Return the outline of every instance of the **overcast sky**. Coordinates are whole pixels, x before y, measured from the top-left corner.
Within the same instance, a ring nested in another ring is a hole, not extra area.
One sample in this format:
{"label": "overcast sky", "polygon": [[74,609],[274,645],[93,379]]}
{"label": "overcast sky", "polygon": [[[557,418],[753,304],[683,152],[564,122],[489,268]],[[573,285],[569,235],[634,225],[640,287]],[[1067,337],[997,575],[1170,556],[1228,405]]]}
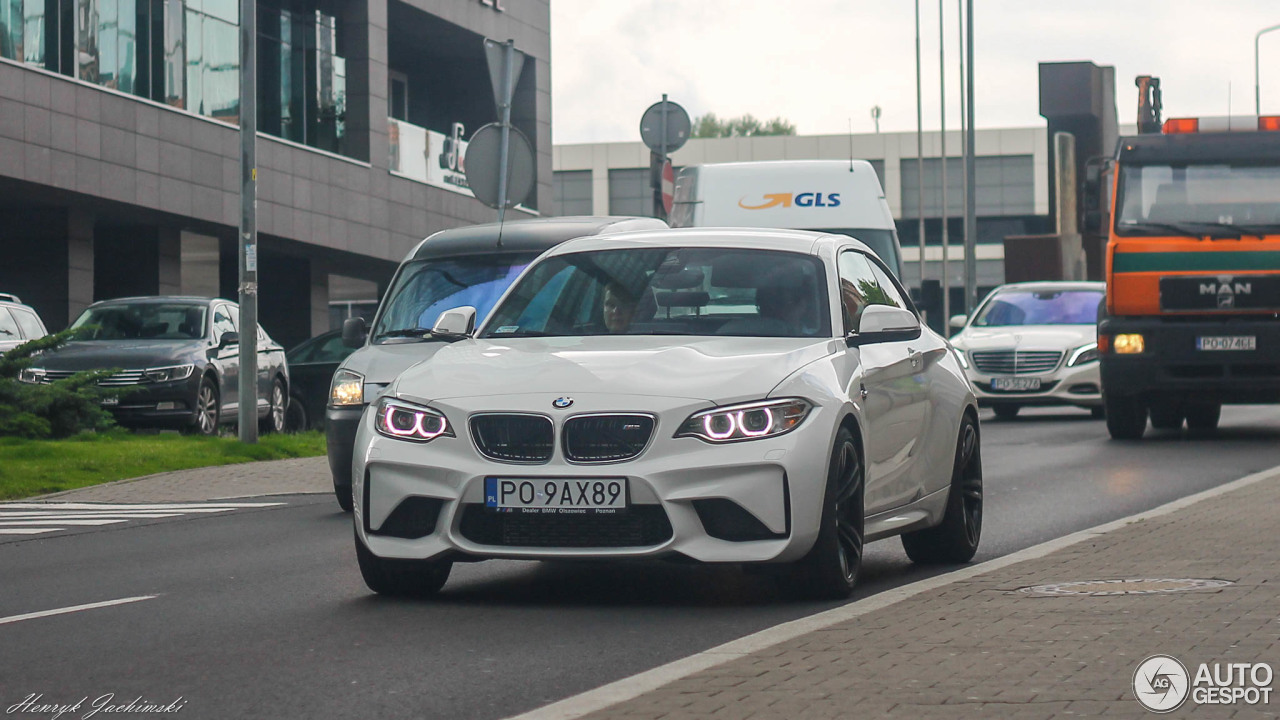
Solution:
{"label": "overcast sky", "polygon": [[[870,107],[882,107],[881,131],[912,131],[916,128],[914,2],[906,0],[551,0],[553,139],[556,144],[639,140],[639,116],[665,92],[693,116],[712,111],[722,118],[749,113],[763,119],[781,115],[796,124],[798,134],[827,134],[874,131]],[[1039,127],[1037,65],[1041,61],[1088,60],[1115,68],[1120,123],[1134,122],[1137,93],[1132,80],[1140,73],[1161,77],[1166,117],[1224,115],[1229,107],[1236,114],[1254,113],[1254,36],[1260,29],[1280,23],[1280,0],[975,0],[976,123],[978,127]],[[921,19],[925,129],[939,127],[938,2],[924,0]],[[948,129],[959,125],[957,0],[944,0]],[[1261,39],[1262,113],[1280,114],[1280,34],[1279,30]]]}

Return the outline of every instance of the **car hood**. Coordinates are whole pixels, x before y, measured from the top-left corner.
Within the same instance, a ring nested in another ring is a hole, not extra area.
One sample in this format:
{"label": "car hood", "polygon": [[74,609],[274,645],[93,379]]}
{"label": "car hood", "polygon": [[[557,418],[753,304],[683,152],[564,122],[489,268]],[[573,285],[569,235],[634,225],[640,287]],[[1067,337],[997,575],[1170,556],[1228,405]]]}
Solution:
{"label": "car hood", "polygon": [[78,371],[109,368],[134,369],[169,366],[191,362],[190,357],[209,347],[201,340],[164,341],[152,340],[124,341],[73,341],[54,351],[45,353],[36,360],[34,366],[49,369]]}
{"label": "car hood", "polygon": [[1096,325],[1029,325],[1027,326],[969,327],[952,339],[953,346],[968,350],[1011,349],[1068,350],[1097,341]]}
{"label": "car hood", "polygon": [[616,394],[695,399],[723,403],[764,397],[785,378],[806,365],[835,352],[842,342],[831,339],[793,338],[711,338],[635,336],[616,337],[594,336],[587,337],[463,340],[443,348],[430,361],[420,363],[400,376],[395,392],[428,400],[535,393],[577,394]]}
{"label": "car hood", "polygon": [[449,345],[442,341],[427,340],[364,346],[358,349],[342,361],[340,368],[359,373],[364,376],[366,384],[385,385],[390,383],[405,370],[422,361],[430,358]]}

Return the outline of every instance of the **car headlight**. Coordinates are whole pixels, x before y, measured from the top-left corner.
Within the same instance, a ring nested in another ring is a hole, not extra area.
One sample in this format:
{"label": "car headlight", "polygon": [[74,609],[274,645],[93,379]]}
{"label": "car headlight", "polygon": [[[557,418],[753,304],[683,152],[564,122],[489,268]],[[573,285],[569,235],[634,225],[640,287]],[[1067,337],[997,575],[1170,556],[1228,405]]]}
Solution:
{"label": "car headlight", "polygon": [[952,349],[956,357],[962,368],[966,370],[970,367],[966,357],[964,351],[953,346]]}
{"label": "car headlight", "polygon": [[46,371],[42,368],[24,368],[19,373],[18,378],[20,382],[35,384],[43,383],[47,382],[47,376]]}
{"label": "car headlight", "polygon": [[1072,367],[1094,361],[1098,360],[1100,356],[1097,342],[1077,348],[1068,358],[1067,366]]}
{"label": "car headlight", "polygon": [[454,434],[444,415],[429,408],[390,398],[383,398],[376,406],[375,428],[379,434],[398,439],[419,442],[428,442],[440,436],[454,437]]}
{"label": "car headlight", "polygon": [[340,369],[335,372],[331,385],[330,405],[337,407],[352,406],[364,405],[363,389],[364,383],[364,375],[345,369]]}
{"label": "car headlight", "polygon": [[176,366],[144,369],[143,375],[148,381],[156,383],[168,382],[182,380],[190,377],[194,370],[194,364],[188,364]]}
{"label": "car headlight", "polygon": [[688,418],[676,433],[674,437],[695,437],[710,443],[726,443],[758,439],[777,436],[791,431],[801,423],[813,406],[807,400],[795,398],[761,401],[717,408],[696,413]]}

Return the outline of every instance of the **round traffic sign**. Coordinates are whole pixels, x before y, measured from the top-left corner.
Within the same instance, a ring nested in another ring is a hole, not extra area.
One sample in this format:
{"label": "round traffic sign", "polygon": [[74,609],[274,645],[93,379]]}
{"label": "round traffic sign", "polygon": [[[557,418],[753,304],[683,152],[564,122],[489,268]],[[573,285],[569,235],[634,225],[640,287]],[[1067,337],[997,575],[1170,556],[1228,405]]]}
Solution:
{"label": "round traffic sign", "polygon": [[670,159],[663,164],[661,179],[661,196],[665,214],[670,215],[673,206],[674,194],[674,172]]}
{"label": "round traffic sign", "polygon": [[[499,196],[500,158],[502,127],[495,122],[480,127],[469,141],[465,157],[465,172],[468,185],[475,197],[488,206],[498,208],[500,204]],[[510,208],[524,201],[533,188],[535,177],[535,162],[533,150],[529,140],[517,129],[511,126],[508,151],[507,196],[506,208]]]}
{"label": "round traffic sign", "polygon": [[[646,146],[653,151],[662,153],[664,144],[667,153],[673,152],[683,146],[689,137],[692,129],[692,124],[688,114],[679,104],[664,100],[650,106],[642,116],[640,127],[641,137]],[[663,132],[663,107],[666,111],[665,133],[665,144]]]}

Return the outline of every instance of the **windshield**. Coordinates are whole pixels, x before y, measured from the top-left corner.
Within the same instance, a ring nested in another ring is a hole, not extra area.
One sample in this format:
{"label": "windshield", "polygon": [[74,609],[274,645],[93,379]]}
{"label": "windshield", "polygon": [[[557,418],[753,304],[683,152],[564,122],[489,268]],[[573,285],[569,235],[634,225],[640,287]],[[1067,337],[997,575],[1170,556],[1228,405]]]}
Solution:
{"label": "windshield", "polygon": [[1218,164],[1184,165],[1153,164],[1124,166],[1120,171],[1120,210],[1117,216],[1116,233],[1125,236],[1168,236],[1173,234],[1209,235],[1280,231],[1280,167],[1270,166]]}
{"label": "windshield", "polygon": [[486,317],[502,294],[534,258],[533,254],[507,255],[500,254],[456,257],[416,261],[406,264],[389,292],[385,307],[378,320],[374,333],[374,342],[397,337],[424,337],[443,311],[462,306],[476,307],[477,324]]}
{"label": "windshield", "polygon": [[986,327],[1001,326],[1044,325],[1092,325],[1097,323],[1099,306],[1105,296],[1102,290],[1075,290],[1053,291],[1011,290],[1000,292],[988,301],[979,312],[973,325]]}
{"label": "windshield", "polygon": [[71,329],[89,328],[80,339],[95,340],[172,340],[199,339],[205,337],[206,306],[187,303],[141,303],[137,304],[116,304],[89,308],[72,324]]}
{"label": "windshield", "polygon": [[832,228],[816,230],[818,232],[845,235],[859,240],[868,246],[885,264],[893,273],[895,277],[901,280],[899,247],[895,232],[890,230],[881,229],[853,228]]}
{"label": "windshield", "polygon": [[620,335],[713,335],[767,337],[807,337],[830,336],[825,275],[820,259],[799,253],[728,248],[647,248],[590,252],[555,256],[536,264],[494,314],[481,337]]}

